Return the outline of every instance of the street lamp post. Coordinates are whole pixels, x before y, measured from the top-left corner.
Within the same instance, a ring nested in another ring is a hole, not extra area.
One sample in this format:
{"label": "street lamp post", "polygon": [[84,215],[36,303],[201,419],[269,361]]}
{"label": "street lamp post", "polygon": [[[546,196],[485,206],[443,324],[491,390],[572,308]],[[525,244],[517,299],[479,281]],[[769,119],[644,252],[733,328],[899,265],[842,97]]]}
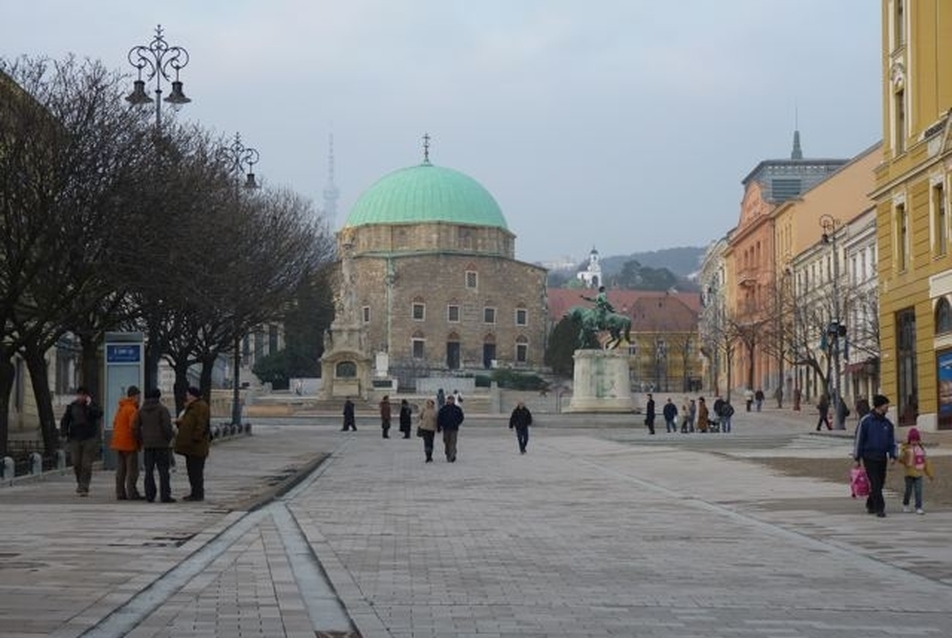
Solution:
{"label": "street lamp post", "polygon": [[[823,242],[830,244],[832,252],[832,271],[833,313],[826,330],[828,350],[832,352],[832,399],[831,403],[834,413],[835,430],[845,430],[844,413],[840,406],[842,400],[840,382],[840,340],[845,338],[846,334],[845,326],[840,319],[839,278],[839,257],[837,249],[837,231],[840,226],[840,221],[827,213],[820,217],[820,224],[823,230]],[[828,351],[828,365],[831,360]]]}
{"label": "street lamp post", "polygon": [[[186,49],[176,46],[169,46],[164,37],[161,25],[156,26],[156,33],[149,45],[139,45],[132,48],[128,54],[129,63],[139,72],[134,83],[133,92],[124,99],[134,105],[142,105],[155,102],[156,129],[161,131],[162,80],[171,84],[171,91],[164,101],[175,106],[180,106],[192,101],[183,93],[183,84],[179,77],[179,71],[189,63],[189,56]],[[154,100],[145,91],[146,82],[155,79]]]}
{"label": "street lamp post", "polygon": [[[234,175],[235,181],[235,200],[236,210],[240,202],[240,194],[241,188],[254,189],[258,187],[252,167],[259,161],[259,154],[256,149],[244,146],[241,141],[240,134],[236,133],[232,143],[219,150],[219,158],[225,164],[228,171]],[[233,425],[241,425],[240,384],[241,349],[241,336],[237,323],[237,307],[233,358],[233,390],[232,421]]]}
{"label": "street lamp post", "polygon": [[[129,62],[137,71],[137,78],[134,82],[133,91],[124,99],[135,106],[141,106],[155,102],[155,129],[157,135],[162,130],[162,80],[171,83],[171,91],[164,101],[177,108],[192,101],[183,93],[183,84],[179,76],[180,71],[188,64],[189,55],[186,49],[176,46],[169,46],[164,37],[161,25],[155,28],[155,35],[149,45],[139,45],[130,49],[127,56]],[[159,387],[159,363],[162,347],[159,327],[155,326],[156,320],[152,319],[148,322],[148,331],[145,367],[145,379],[148,387]],[[155,80],[154,90],[155,99],[146,94],[145,82]]]}

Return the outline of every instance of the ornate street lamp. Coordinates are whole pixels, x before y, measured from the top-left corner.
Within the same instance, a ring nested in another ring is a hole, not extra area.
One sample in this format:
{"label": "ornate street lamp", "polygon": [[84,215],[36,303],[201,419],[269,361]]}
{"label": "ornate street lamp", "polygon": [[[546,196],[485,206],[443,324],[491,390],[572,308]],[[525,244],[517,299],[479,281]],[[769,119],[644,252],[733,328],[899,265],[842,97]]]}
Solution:
{"label": "ornate street lamp", "polygon": [[840,220],[828,214],[823,214],[818,221],[823,230],[822,239],[824,243],[830,244],[832,253],[833,314],[830,322],[826,329],[826,334],[828,349],[828,364],[831,360],[830,353],[832,353],[833,370],[832,395],[831,405],[833,405],[835,429],[840,430],[846,430],[844,416],[840,406],[842,400],[840,382],[840,340],[845,339],[846,329],[840,319],[839,280],[839,256],[837,250],[837,231],[841,226]]}
{"label": "ornate street lamp", "polygon": [[[137,69],[138,75],[134,83],[133,92],[124,99],[134,105],[143,105],[155,102],[156,111],[156,127],[161,130],[162,80],[171,83],[171,91],[164,101],[175,106],[180,106],[192,101],[183,93],[183,84],[179,77],[179,71],[189,63],[189,53],[182,47],[168,45],[164,37],[160,24],[156,28],[156,34],[149,45],[141,45],[133,47],[128,54],[129,63]],[[148,96],[145,89],[146,82],[155,80],[154,99]]]}
{"label": "ornate street lamp", "polygon": [[[254,165],[259,161],[259,154],[256,149],[244,146],[241,141],[240,134],[236,132],[232,143],[221,148],[218,153],[218,157],[235,179],[235,199],[236,209],[239,202],[241,188],[250,189],[258,188],[253,169]],[[241,336],[236,326],[234,348],[234,352],[232,423],[237,426],[241,426],[240,381],[241,351]]]}

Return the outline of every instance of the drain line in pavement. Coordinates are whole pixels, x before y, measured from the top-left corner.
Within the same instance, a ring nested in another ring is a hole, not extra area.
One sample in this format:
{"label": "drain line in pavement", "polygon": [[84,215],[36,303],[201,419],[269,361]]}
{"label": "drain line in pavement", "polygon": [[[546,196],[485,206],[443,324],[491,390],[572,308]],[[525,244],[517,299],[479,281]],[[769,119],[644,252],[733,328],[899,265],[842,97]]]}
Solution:
{"label": "drain line in pavement", "polygon": [[[314,579],[324,577],[315,556],[310,552],[309,566],[300,566],[295,559],[310,550],[303,533],[288,511],[285,503],[315,482],[338,451],[350,442],[346,440],[334,450],[325,462],[316,468],[297,485],[279,499],[259,509],[246,513],[216,536],[110,613],[96,624],[80,634],[80,638],[113,638],[126,635],[239,540],[266,517],[271,516],[278,527],[298,585],[316,586]],[[332,611],[329,602],[323,598],[313,603],[304,596],[309,590],[301,589],[311,620],[315,621],[314,612]],[[321,592],[329,591],[335,597],[336,612],[327,616],[334,619],[334,625],[339,625],[339,615],[344,615],[347,630],[353,626],[326,580]],[[337,627],[320,627],[325,630]]]}

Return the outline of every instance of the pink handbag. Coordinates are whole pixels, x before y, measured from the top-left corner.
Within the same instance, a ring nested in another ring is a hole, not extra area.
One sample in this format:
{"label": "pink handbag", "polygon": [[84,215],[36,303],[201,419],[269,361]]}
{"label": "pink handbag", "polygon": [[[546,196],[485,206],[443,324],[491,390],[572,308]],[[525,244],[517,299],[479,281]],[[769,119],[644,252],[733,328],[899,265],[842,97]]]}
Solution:
{"label": "pink handbag", "polygon": [[852,498],[865,497],[869,495],[870,487],[868,477],[863,467],[853,467],[850,471],[850,486]]}

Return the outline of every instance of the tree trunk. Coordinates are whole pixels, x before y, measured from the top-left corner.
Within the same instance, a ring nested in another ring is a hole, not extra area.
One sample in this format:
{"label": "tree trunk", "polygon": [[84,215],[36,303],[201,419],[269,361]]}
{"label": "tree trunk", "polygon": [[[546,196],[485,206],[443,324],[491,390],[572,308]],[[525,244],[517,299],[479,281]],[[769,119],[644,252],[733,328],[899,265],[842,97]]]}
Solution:
{"label": "tree trunk", "polygon": [[15,374],[16,370],[11,360],[13,355],[5,351],[0,359],[0,458],[7,456],[8,448],[9,424],[9,415],[11,394],[15,381]]}
{"label": "tree trunk", "polygon": [[45,454],[51,457],[59,446],[59,440],[55,415],[53,409],[48,377],[48,363],[45,357],[45,349],[33,346],[26,348],[24,354],[25,361],[30,374],[32,388],[37,408]]}
{"label": "tree trunk", "polygon": [[[144,381],[146,389],[153,389],[159,387],[159,367],[164,348],[164,344],[158,328],[153,327],[150,321],[144,351]],[[184,390],[182,396],[184,401]]]}
{"label": "tree trunk", "polygon": [[104,393],[104,389],[101,385],[101,370],[102,364],[101,355],[101,340],[100,335],[87,333],[79,335],[82,349],[81,376],[81,384],[89,389],[93,396],[102,400]]}
{"label": "tree trunk", "polygon": [[218,359],[217,355],[213,357],[204,357],[201,362],[202,365],[200,375],[200,390],[203,399],[210,404],[211,399],[212,377],[215,363]]}
{"label": "tree trunk", "polygon": [[174,390],[174,394],[176,409],[176,413],[180,413],[184,409],[186,393],[189,386],[188,375],[189,364],[187,358],[181,361],[175,360],[173,364],[173,369],[175,373]]}

